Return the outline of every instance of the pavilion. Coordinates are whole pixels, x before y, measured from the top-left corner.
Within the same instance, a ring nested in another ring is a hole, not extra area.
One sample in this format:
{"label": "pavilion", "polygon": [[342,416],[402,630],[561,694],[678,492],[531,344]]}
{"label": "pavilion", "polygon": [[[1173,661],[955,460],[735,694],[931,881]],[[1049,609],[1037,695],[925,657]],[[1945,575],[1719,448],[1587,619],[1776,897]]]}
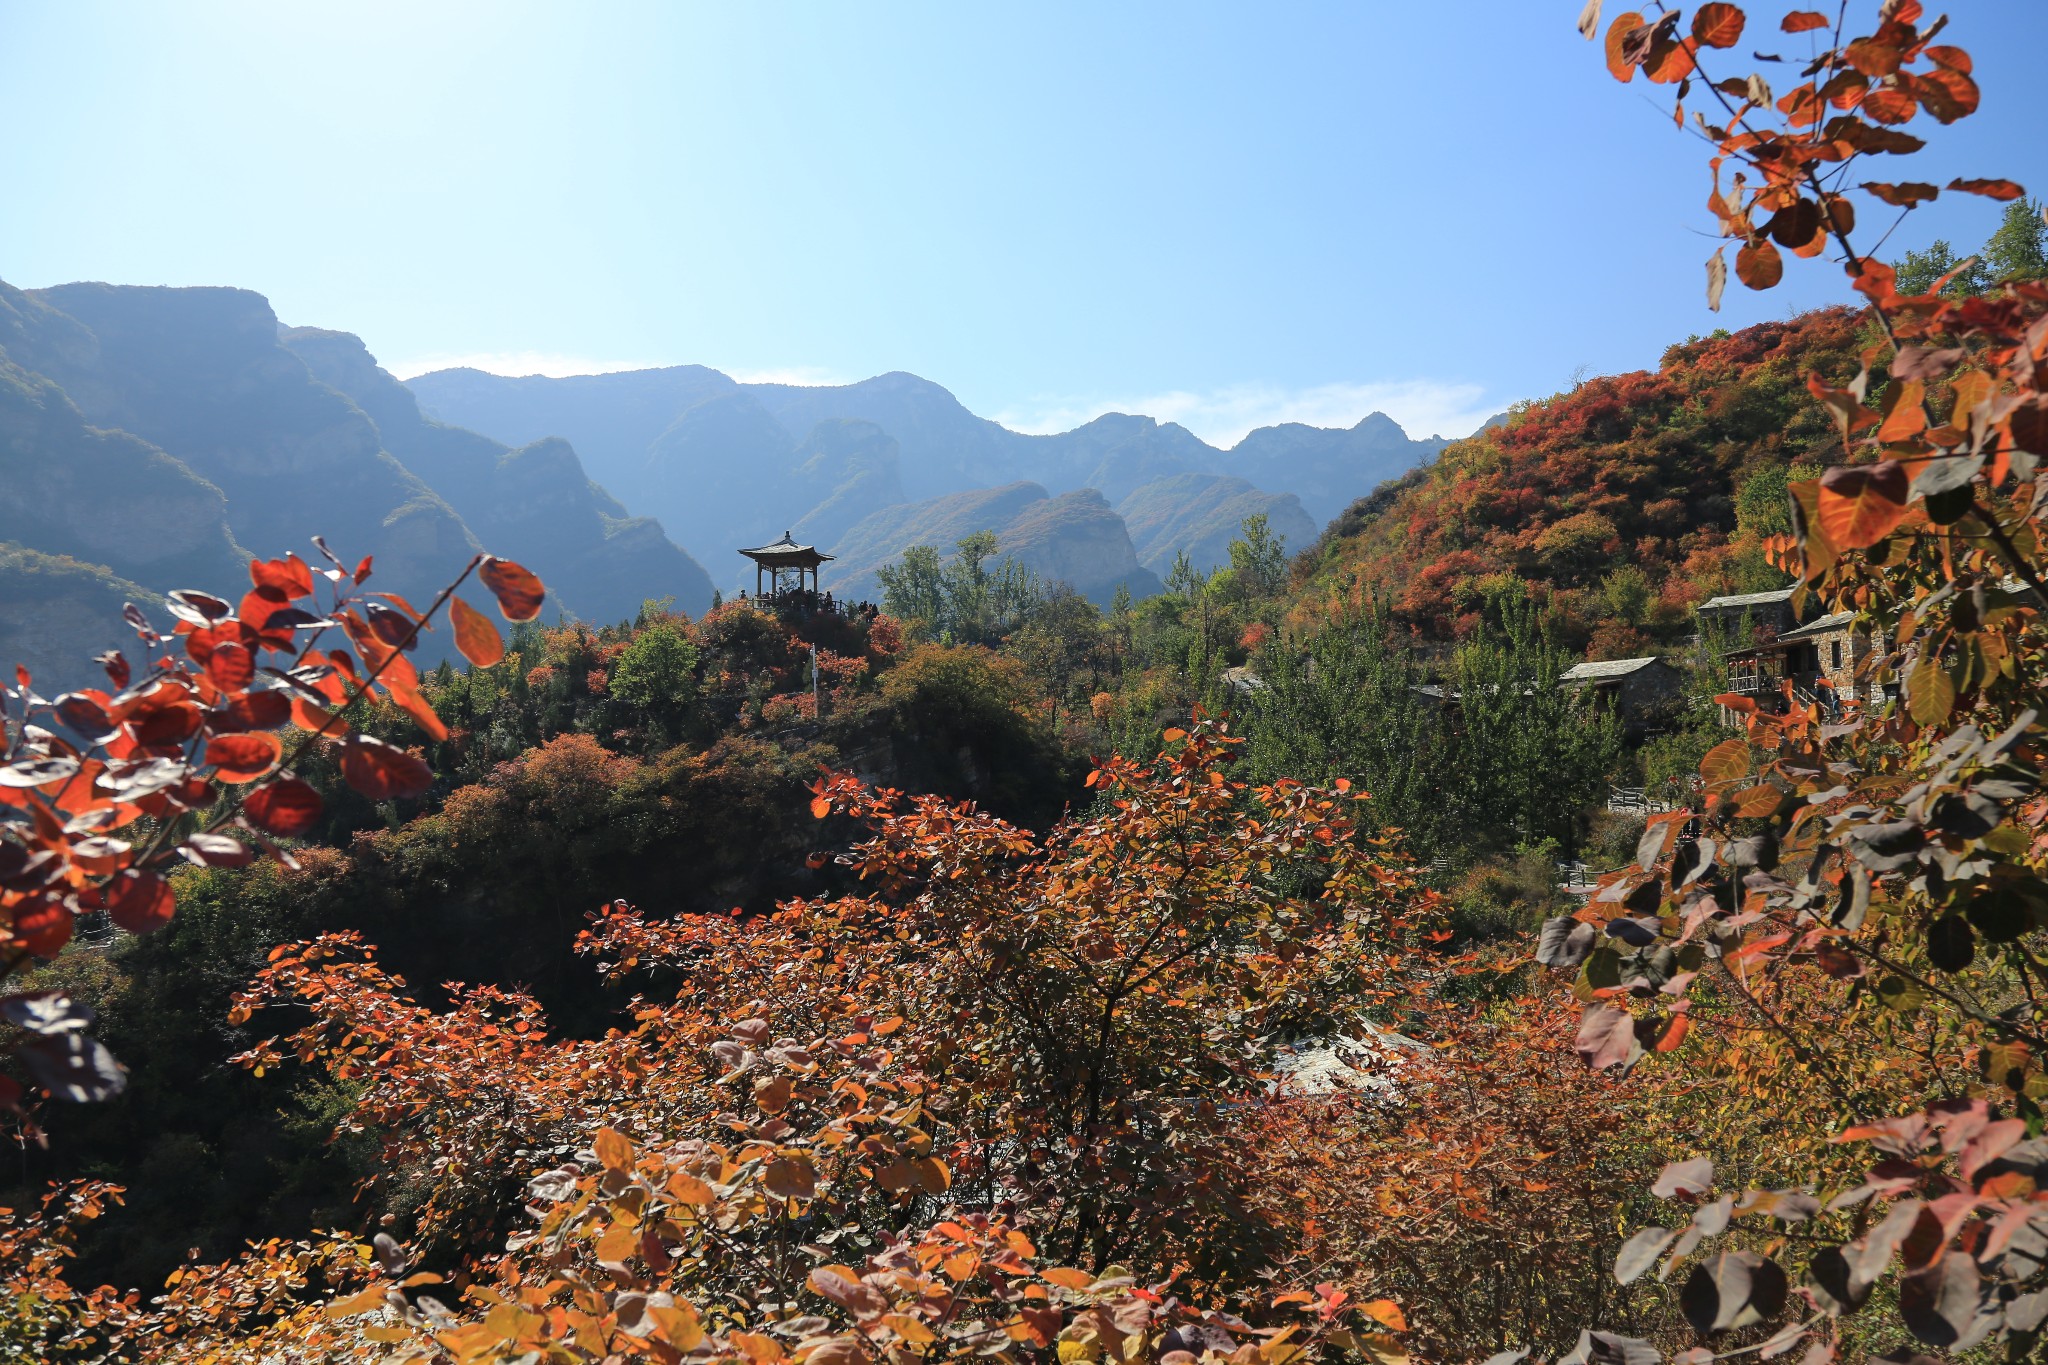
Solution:
{"label": "pavilion", "polygon": [[740,553],[754,561],[757,569],[756,597],[772,601],[780,599],[787,594],[805,592],[804,574],[810,573],[809,591],[814,597],[818,590],[818,572],[821,564],[835,557],[812,546],[795,544],[788,530],[780,541],[762,547],[741,549]]}

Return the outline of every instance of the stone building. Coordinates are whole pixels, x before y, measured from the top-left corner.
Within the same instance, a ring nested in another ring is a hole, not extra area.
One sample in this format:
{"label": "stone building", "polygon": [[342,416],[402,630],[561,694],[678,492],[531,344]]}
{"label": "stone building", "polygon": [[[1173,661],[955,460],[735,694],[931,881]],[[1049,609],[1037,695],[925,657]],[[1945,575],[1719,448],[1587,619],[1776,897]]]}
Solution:
{"label": "stone building", "polygon": [[1612,709],[1620,718],[1627,736],[1635,740],[1667,724],[1680,701],[1684,682],[1683,672],[1658,656],[1580,663],[1562,674],[1561,685],[1576,690],[1590,690],[1595,700]]}

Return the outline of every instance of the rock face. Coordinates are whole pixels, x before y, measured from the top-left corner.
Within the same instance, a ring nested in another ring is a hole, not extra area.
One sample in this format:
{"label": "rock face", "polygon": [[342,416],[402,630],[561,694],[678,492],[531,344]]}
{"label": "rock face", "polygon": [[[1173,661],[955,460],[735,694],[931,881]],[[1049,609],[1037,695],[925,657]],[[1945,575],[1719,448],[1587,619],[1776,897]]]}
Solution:
{"label": "rock face", "polygon": [[320,533],[343,555],[374,558],[375,585],[424,604],[481,547],[531,563],[551,585],[554,611],[613,619],[631,614],[646,596],[672,595],[691,610],[709,603],[709,578],[650,521],[634,518],[586,476],[574,452],[559,441],[517,448],[425,419],[411,393],[382,370],[354,336],[311,329],[284,330],[262,296],[236,289],[129,288],[87,283],[25,292],[0,283],[0,584],[0,663],[29,662],[43,691],[94,679],[90,655],[130,637],[118,624],[123,601],[156,602],[162,592],[188,586],[236,596],[250,554],[312,553],[308,538]]}
{"label": "rock face", "polygon": [[996,533],[999,554],[1011,556],[1047,580],[1066,583],[1097,602],[1106,604],[1123,585],[1137,598],[1160,592],[1159,579],[1138,562],[1123,522],[1097,491],[1088,488],[1054,498],[1036,483],[1021,482],[883,509],[858,523],[840,540],[840,557],[823,576],[824,585],[846,598],[873,599],[880,595],[876,572],[914,544],[934,545],[948,555],[957,541],[984,529]]}

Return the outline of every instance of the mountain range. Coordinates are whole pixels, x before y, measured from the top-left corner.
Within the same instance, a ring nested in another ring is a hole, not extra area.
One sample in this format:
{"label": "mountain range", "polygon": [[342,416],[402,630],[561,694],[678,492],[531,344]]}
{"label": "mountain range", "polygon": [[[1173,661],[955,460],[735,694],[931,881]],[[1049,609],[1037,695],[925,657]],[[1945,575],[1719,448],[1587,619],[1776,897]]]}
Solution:
{"label": "mountain range", "polygon": [[[1348,430],[1290,424],[1258,429],[1226,451],[1174,424],[1114,412],[1057,435],[1022,434],[973,413],[940,385],[901,371],[846,385],[746,384],[705,366],[681,366],[566,378],[501,376],[473,369],[438,370],[407,381],[426,412],[515,445],[555,434],[570,441],[599,480],[693,548],[728,589],[752,582],[738,548],[771,540],[785,529],[840,555],[822,579],[826,586],[858,596],[873,591],[873,568],[920,541],[949,549],[952,528],[995,530],[1003,551],[1104,601],[1122,583],[1138,597],[1152,591],[1181,551],[1204,571],[1222,562],[1244,516],[1262,512],[1291,546],[1303,547],[1353,499],[1435,455],[1445,440],[1411,440],[1393,420],[1375,412]],[[1022,517],[1026,501],[1053,505]]]}
{"label": "mountain range", "polygon": [[1003,552],[1102,601],[1121,586],[1146,596],[1182,552],[1200,569],[1223,562],[1242,517],[1260,512],[1297,549],[1355,496],[1435,455],[1442,440],[1413,440],[1379,413],[1344,431],[1291,425],[1260,429],[1226,451],[1151,418],[1114,413],[1055,436],[1018,433],[970,412],[938,384],[899,372],[840,387],[743,383],[699,365],[561,379],[447,370],[398,382],[351,333],[282,324],[263,296],[243,289],[67,285],[25,291],[0,283],[0,664],[26,663],[44,683],[82,683],[88,656],[132,639],[118,620],[125,601],[151,610],[175,587],[234,592],[250,555],[309,554],[316,533],[350,561],[372,555],[378,586],[423,604],[481,547],[532,565],[550,585],[550,616],[622,620],[649,598],[670,597],[691,612],[752,579],[735,550],[792,532],[837,554],[824,585],[851,597],[876,596],[876,570],[917,542],[940,546],[991,529]]}

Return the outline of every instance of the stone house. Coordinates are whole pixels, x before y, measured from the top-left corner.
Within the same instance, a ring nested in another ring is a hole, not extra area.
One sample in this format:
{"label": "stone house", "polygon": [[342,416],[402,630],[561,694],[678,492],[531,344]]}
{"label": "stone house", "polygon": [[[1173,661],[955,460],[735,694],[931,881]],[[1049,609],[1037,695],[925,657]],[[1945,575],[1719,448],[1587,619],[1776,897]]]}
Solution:
{"label": "stone house", "polygon": [[1884,686],[1859,675],[1872,650],[1869,632],[1858,627],[1856,613],[1840,611],[1724,654],[1728,691],[1755,699],[1765,710],[1783,710],[1787,683],[1796,702],[1818,701],[1831,709],[1848,702],[1884,703],[1888,695]]}
{"label": "stone house", "polygon": [[1633,741],[1665,725],[1681,699],[1685,674],[1659,656],[1579,663],[1561,675],[1561,685],[1574,690],[1590,690],[1595,700],[1611,709],[1620,717],[1625,732]]}

